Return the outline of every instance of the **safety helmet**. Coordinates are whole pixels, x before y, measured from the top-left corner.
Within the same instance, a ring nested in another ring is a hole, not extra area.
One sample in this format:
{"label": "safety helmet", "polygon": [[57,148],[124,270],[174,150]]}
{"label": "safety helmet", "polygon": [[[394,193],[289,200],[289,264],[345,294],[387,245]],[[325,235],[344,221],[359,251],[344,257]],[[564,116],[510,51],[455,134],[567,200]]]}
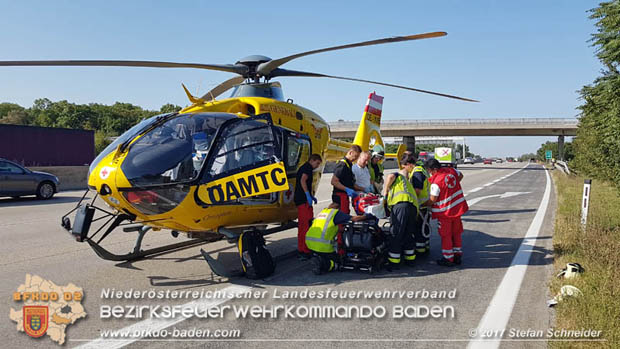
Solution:
{"label": "safety helmet", "polygon": [[568,279],[577,276],[585,271],[585,269],[578,263],[567,263],[565,268],[556,276],[558,277],[562,277]]}
{"label": "safety helmet", "polygon": [[384,148],[380,144],[376,144],[372,149],[372,157],[377,157],[384,158],[385,156]]}

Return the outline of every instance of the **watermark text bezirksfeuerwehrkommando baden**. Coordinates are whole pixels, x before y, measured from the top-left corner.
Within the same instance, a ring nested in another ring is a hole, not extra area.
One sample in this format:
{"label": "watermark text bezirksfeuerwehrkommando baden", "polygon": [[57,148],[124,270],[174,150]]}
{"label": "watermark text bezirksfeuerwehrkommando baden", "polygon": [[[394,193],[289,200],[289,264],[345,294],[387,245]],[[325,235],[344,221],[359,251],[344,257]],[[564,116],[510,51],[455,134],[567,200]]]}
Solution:
{"label": "watermark text bezirksfeuerwehrkommando baden", "polygon": [[[341,290],[329,288],[316,290],[306,288],[301,290],[260,290],[237,293],[233,293],[222,290],[179,291],[175,290],[120,290],[108,288],[101,291],[101,298],[105,300],[116,300],[124,304],[102,304],[99,313],[101,319],[128,319],[141,320],[146,319],[205,318],[220,319],[230,316],[239,319],[363,319],[373,318],[378,319],[390,318],[399,319],[456,319],[456,308],[450,304],[420,304],[441,300],[454,300],[457,295],[456,289],[446,290],[429,290],[425,289],[415,290]],[[233,299],[275,300],[275,304],[263,302],[248,305],[204,304],[200,300],[231,300]],[[179,305],[161,304],[126,304],[126,300],[192,300],[188,303]],[[395,300],[403,302],[394,305],[372,304],[351,304],[338,301],[357,301],[362,302],[368,300]],[[278,304],[278,302],[294,300],[297,304]]]}

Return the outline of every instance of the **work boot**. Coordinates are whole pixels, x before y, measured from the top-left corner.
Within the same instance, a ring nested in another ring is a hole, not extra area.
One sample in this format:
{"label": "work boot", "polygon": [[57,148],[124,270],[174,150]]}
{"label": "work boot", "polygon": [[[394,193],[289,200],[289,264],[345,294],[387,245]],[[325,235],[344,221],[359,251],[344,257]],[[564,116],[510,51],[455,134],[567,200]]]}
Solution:
{"label": "work boot", "polygon": [[388,262],[386,266],[386,270],[389,272],[396,271],[400,269],[400,265],[396,263],[394,263]]}
{"label": "work boot", "polygon": [[315,256],[311,258],[312,272],[316,275],[318,275],[322,274],[321,267],[321,259],[317,256]]}
{"label": "work boot", "polygon": [[454,258],[454,264],[457,265],[461,265],[462,261],[462,256],[460,255],[455,255]]}
{"label": "work boot", "polygon": [[449,267],[454,266],[454,263],[444,258],[442,258],[436,261],[438,265],[443,266],[445,266]]}
{"label": "work boot", "polygon": [[404,262],[405,265],[408,266],[415,266],[416,262],[415,264],[416,258],[415,260],[415,256],[414,254],[414,259],[409,260],[405,259]]}
{"label": "work boot", "polygon": [[419,257],[427,257],[429,255],[430,249],[426,248],[422,249],[416,249],[416,255]]}

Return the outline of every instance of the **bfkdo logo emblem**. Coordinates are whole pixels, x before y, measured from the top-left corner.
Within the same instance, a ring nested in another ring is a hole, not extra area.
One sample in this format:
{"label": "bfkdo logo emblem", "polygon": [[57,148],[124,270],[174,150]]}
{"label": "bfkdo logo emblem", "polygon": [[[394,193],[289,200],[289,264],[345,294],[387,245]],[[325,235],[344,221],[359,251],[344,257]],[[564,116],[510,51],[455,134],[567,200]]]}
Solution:
{"label": "bfkdo logo emblem", "polygon": [[25,333],[32,337],[37,338],[43,336],[46,332],[48,328],[49,318],[48,306],[23,306],[23,324]]}
{"label": "bfkdo logo emblem", "polygon": [[[18,286],[12,297],[16,307],[11,307],[9,315],[11,320],[15,322],[17,331],[25,333],[29,336],[41,340],[45,335],[60,345],[64,344],[66,339],[66,329],[80,319],[86,317],[87,315],[81,303],[84,298],[83,289],[71,283],[60,286],[49,280],[44,279],[36,275],[27,274],[24,283]],[[1,348],[5,343],[0,342]]]}

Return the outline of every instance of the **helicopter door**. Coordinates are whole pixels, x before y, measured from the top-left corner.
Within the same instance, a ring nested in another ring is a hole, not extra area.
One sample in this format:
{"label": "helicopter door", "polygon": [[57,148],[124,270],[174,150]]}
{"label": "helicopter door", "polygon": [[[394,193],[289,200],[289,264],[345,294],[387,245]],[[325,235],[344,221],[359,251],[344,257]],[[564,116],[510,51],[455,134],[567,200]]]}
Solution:
{"label": "helicopter door", "polygon": [[223,124],[217,132],[216,139],[209,153],[203,173],[202,180],[197,192],[197,198],[205,204],[256,204],[272,202],[277,199],[277,192],[288,189],[285,165],[281,158],[282,151],[281,140],[276,137],[276,129],[272,126],[270,114],[262,114],[250,118],[230,120]]}
{"label": "helicopter door", "polygon": [[311,152],[311,143],[310,138],[306,135],[283,130],[284,138],[283,144],[285,165],[288,179],[289,177],[289,190],[283,194],[282,203],[284,205],[290,204],[293,200],[296,177],[298,169],[309,159]]}

